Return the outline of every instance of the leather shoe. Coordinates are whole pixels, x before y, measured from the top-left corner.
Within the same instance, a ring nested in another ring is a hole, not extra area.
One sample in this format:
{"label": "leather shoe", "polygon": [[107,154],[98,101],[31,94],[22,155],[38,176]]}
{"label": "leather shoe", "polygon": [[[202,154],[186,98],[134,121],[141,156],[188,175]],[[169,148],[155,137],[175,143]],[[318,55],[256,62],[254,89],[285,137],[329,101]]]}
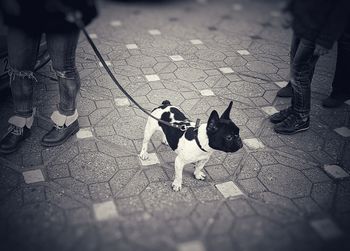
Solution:
{"label": "leather shoe", "polygon": [[12,125],[11,124],[8,130],[8,131],[1,140],[0,143],[0,153],[7,154],[9,154],[15,152],[19,147],[20,143],[30,136],[31,132],[30,131],[26,126],[22,128]]}
{"label": "leather shoe", "polygon": [[44,136],[41,141],[42,146],[51,147],[58,146],[62,144],[68,140],[72,135],[76,134],[79,130],[79,124],[77,119],[75,122],[74,122],[68,126],[65,125],[61,127],[56,125],[46,134]]}

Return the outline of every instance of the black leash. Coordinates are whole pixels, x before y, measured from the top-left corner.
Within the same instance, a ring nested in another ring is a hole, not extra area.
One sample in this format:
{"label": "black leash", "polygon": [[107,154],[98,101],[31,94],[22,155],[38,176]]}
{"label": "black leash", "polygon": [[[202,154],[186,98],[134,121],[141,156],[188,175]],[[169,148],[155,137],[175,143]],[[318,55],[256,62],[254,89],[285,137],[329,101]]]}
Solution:
{"label": "black leash", "polygon": [[[71,22],[74,22],[77,26],[83,33],[87,39],[90,45],[94,51],[99,60],[102,64],[104,68],[107,72],[110,77],[117,86],[129,100],[131,100],[139,109],[152,118],[165,125],[178,129],[182,131],[186,131],[190,126],[183,124],[175,124],[159,119],[153,115],[148,111],[145,109],[130,96],[126,90],[122,87],[109,68],[96,46],[90,37],[85,28],[85,26],[81,19],[81,14],[78,12],[74,13],[71,13],[67,15],[67,20]],[[199,121],[197,120],[196,126],[198,125],[199,126]],[[194,128],[196,129],[199,127]]]}

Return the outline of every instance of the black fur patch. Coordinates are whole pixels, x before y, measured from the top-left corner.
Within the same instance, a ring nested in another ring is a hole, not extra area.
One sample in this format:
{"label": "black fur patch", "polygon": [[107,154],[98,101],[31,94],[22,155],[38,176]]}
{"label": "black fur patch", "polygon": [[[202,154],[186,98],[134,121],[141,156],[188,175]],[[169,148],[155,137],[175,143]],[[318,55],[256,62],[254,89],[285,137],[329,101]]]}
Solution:
{"label": "black fur patch", "polygon": [[196,133],[194,130],[194,127],[191,127],[187,129],[185,136],[186,139],[190,141],[195,139]]}
{"label": "black fur patch", "polygon": [[182,112],[178,109],[174,107],[171,107],[170,110],[170,112],[174,114],[174,119],[177,121],[188,121],[188,120]]}

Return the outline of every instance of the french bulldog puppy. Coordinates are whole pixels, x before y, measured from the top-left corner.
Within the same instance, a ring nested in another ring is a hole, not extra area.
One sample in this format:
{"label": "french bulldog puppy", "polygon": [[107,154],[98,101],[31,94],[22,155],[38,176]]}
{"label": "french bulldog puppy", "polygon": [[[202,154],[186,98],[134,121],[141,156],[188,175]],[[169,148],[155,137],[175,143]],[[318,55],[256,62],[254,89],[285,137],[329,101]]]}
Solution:
{"label": "french bulldog puppy", "polygon": [[140,158],[144,160],[149,159],[148,150],[148,144],[155,131],[163,131],[163,136],[162,143],[169,145],[177,155],[175,162],[175,179],[172,185],[173,191],[180,191],[182,186],[182,173],[185,165],[191,163],[196,163],[194,174],[195,178],[199,180],[204,180],[206,176],[202,170],[212,154],[216,150],[231,153],[235,152],[243,147],[242,141],[239,135],[239,129],[230,118],[230,113],[233,103],[231,102],[220,118],[217,111],[213,110],[206,124],[202,124],[197,129],[194,122],[189,121],[179,109],[173,106],[166,99],[161,106],[153,110],[152,115],[162,120],[179,125],[187,125],[187,130],[185,131],[165,125],[150,117],[148,119],[145,129],[142,149],[140,153]]}

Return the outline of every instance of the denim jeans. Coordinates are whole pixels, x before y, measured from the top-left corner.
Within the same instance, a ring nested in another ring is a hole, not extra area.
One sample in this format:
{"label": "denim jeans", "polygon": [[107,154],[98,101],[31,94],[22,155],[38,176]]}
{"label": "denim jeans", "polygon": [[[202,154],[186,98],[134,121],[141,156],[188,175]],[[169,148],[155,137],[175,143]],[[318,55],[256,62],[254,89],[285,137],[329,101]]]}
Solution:
{"label": "denim jeans", "polygon": [[304,118],[309,116],[311,107],[311,84],[315,68],[317,62],[319,57],[314,55],[315,43],[293,36],[291,48],[291,82],[293,90],[292,105],[293,110],[302,117]]}
{"label": "denim jeans", "polygon": [[332,85],[332,91],[331,96],[335,98],[341,97],[350,98],[350,89],[349,76],[350,54],[350,23],[345,32],[339,40],[337,47],[337,58],[336,69],[334,79]]}
{"label": "denim jeans", "polygon": [[[8,32],[8,49],[10,72],[10,83],[14,104],[15,114],[22,117],[31,117],[33,110],[33,81],[36,81],[33,73],[40,41],[41,34],[33,34],[14,27],[9,27]],[[58,78],[60,99],[58,109],[61,114],[68,116],[73,115],[76,109],[76,99],[80,86],[80,79],[75,64],[75,54],[79,36],[79,30],[74,30],[64,33],[47,33],[46,38],[48,50],[52,63],[53,68]]]}

